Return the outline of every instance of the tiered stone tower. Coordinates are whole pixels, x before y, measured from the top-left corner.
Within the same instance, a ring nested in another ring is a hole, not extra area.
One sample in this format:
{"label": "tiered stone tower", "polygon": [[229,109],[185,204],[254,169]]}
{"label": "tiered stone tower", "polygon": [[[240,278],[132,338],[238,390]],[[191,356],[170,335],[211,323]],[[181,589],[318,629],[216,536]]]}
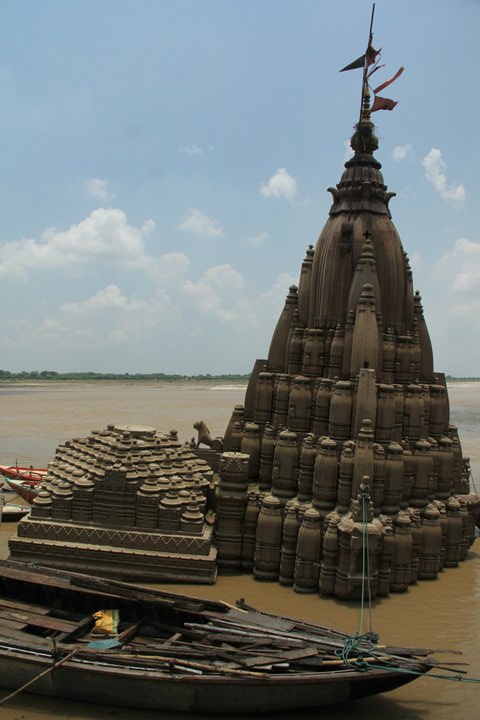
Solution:
{"label": "tiered stone tower", "polygon": [[[414,291],[411,268],[388,207],[394,193],[388,191],[374,153],[378,147],[366,91],[360,120],[351,139],[352,155],[336,188],[328,188],[333,198],[329,216],[314,249],[311,245],[302,264],[298,288],[291,286],[271,341],[267,360],[256,360],[243,405],[235,408],[225,435],[225,451],[248,453],[249,498],[256,490],[260,516],[283,516],[283,534],[272,530],[280,542],[272,574],[299,591],[314,591],[346,598],[359,597],[361,578],[361,537],[368,533],[370,585],[374,595],[405,589],[418,578],[437,576],[447,553],[458,563],[474,539],[475,498],[469,497],[468,460],[464,460],[456,428],[450,425],[448,395],[444,375],[434,371],[432,348],[419,293]],[[257,526],[257,556],[264,558],[265,528]],[[219,548],[219,566],[225,563]]]}

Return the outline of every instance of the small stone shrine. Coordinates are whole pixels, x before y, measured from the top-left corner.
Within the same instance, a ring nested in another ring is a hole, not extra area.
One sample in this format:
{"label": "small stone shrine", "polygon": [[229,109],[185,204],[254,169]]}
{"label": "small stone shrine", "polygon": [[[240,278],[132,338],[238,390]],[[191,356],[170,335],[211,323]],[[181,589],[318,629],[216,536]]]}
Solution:
{"label": "small stone shrine", "polygon": [[117,425],[59,446],[41,490],[34,501],[30,515],[18,524],[17,533],[9,540],[10,558],[26,562],[36,562],[57,568],[96,573],[117,578],[200,583],[214,583],[216,578],[216,549],[212,544],[213,527],[207,520],[214,496],[212,488],[213,470],[193,453],[190,447],[179,442],[175,430],[164,436],[150,427]]}
{"label": "small stone shrine", "polygon": [[478,496],[469,494],[469,459],[464,458],[456,427],[450,425],[448,393],[444,375],[434,370],[432,348],[419,293],[415,292],[409,261],[390,215],[389,204],[394,193],[388,191],[373,152],[379,147],[371,117],[369,92],[365,89],[361,117],[350,143],[354,152],[337,186],[329,189],[333,199],[329,217],[315,246],[309,247],[301,267],[299,285],[291,287],[271,340],[268,358],[255,363],[243,406],[236,406],[225,434],[217,506],[218,567],[249,570],[260,580],[277,580],[299,592],[317,592],[345,599],[360,598],[363,579],[367,578],[372,597],[404,591],[419,579],[435,579],[441,569],[458,565],[474,541],[479,512]]}

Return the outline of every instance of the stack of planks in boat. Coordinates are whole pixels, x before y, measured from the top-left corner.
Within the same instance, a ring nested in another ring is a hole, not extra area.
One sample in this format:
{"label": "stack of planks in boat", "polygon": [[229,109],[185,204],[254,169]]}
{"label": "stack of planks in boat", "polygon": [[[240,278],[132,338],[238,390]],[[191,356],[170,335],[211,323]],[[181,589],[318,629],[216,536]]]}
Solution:
{"label": "stack of planks in boat", "polygon": [[[14,690],[0,704],[12,698],[19,690],[58,697],[139,708],[201,713],[249,713],[282,711],[330,705],[394,689],[441,665],[430,656],[435,650],[381,646],[361,637],[355,640],[347,634],[310,623],[257,611],[240,601],[237,606],[174,594],[141,586],[4,560],[0,562],[0,686]],[[117,635],[108,638],[94,633],[93,613],[107,609],[118,611],[120,620]]]}

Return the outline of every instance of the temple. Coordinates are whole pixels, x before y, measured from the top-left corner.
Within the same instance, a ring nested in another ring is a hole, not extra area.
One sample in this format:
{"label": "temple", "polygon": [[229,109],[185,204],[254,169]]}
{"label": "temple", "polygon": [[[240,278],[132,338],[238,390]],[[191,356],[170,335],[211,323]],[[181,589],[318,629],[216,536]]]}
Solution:
{"label": "temple", "polygon": [[9,540],[10,558],[26,562],[36,562],[51,567],[89,572],[117,578],[200,583],[214,583],[217,574],[216,549],[213,544],[213,521],[209,522],[209,510],[212,504],[213,472],[208,465],[194,454],[189,446],[179,442],[175,431],[163,434],[150,427],[112,425],[100,431],[92,431],[89,437],[73,439],[58,447],[41,490],[34,500],[31,513],[18,525],[16,534]]}
{"label": "temple", "polygon": [[464,458],[457,428],[450,424],[448,393],[444,375],[434,370],[432,348],[419,293],[414,291],[412,272],[389,209],[391,197],[374,154],[378,147],[371,116],[369,91],[365,85],[361,115],[350,143],[353,153],[336,188],[329,188],[333,201],[328,218],[315,247],[309,246],[301,266],[298,286],[291,286],[272,337],[267,358],[255,361],[243,404],[235,407],[223,439],[211,437],[203,421],[194,424],[211,467],[199,458],[203,450],[179,442],[175,432],[165,436],[152,428],[113,426],[60,446],[29,517],[22,520],[9,544],[11,558],[121,577],[160,581],[215,582],[217,570],[253,572],[256,579],[293,586],[294,590],[351,599],[363,597],[367,583],[370,597],[405,591],[420,579],[435,579],[441,570],[459,565],[473,542],[480,512],[478,496],[469,494],[469,460]]}
{"label": "temple", "polygon": [[[362,582],[367,572],[372,596],[405,590],[418,579],[435,577],[442,568],[458,565],[474,539],[478,499],[469,494],[469,462],[463,455],[456,427],[450,425],[448,394],[444,375],[434,370],[432,348],[419,293],[415,292],[409,261],[391,217],[389,203],[394,194],[387,190],[375,152],[379,146],[371,118],[369,89],[365,89],[360,120],[351,139],[352,155],[336,188],[329,188],[333,201],[328,218],[315,247],[309,246],[301,267],[298,287],[291,286],[273,334],[267,358],[255,362],[243,406],[236,406],[225,434],[225,451],[248,454],[248,487],[242,495],[243,517],[240,521],[239,493],[231,501],[237,504],[237,521],[230,533],[242,541],[228,543],[222,531],[218,543],[219,568],[251,568],[258,579],[276,580],[301,592],[318,592],[347,599],[360,597]],[[222,511],[219,507],[217,522],[222,523]]]}

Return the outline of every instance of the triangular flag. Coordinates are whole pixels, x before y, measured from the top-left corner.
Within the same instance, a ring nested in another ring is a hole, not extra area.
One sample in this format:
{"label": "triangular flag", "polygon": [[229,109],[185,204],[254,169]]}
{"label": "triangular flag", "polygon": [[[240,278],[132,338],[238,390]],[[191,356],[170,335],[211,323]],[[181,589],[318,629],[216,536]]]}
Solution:
{"label": "triangular flag", "polygon": [[363,68],[365,63],[365,57],[366,57],[365,53],[360,57],[358,58],[354,61],[340,70],[340,72],[342,72],[350,70]]}
{"label": "triangular flag", "polygon": [[376,59],[380,52],[374,49],[371,44],[371,37],[370,40],[366,53],[365,53],[354,61],[339,71],[341,72],[356,69],[365,68],[365,59],[367,62],[367,67],[375,63]]}

